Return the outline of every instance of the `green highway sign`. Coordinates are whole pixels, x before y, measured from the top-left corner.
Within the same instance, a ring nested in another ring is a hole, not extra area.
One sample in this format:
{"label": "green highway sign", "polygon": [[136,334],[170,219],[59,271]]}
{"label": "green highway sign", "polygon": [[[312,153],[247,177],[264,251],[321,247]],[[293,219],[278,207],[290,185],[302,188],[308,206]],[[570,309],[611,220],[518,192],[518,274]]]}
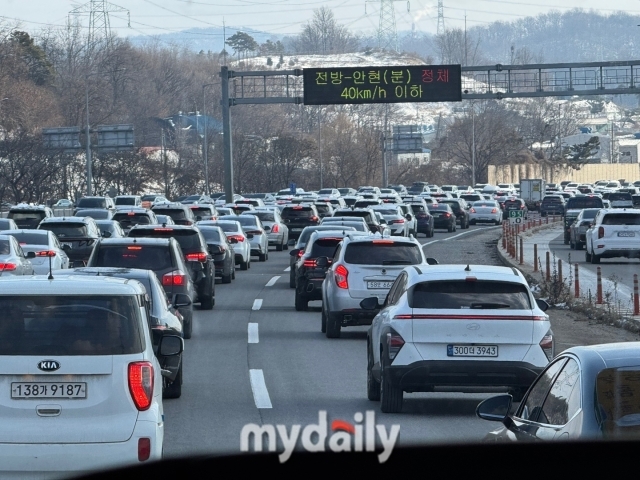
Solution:
{"label": "green highway sign", "polygon": [[509,210],[509,216],[508,214],[510,224],[522,224],[524,221],[524,211],[522,210]]}

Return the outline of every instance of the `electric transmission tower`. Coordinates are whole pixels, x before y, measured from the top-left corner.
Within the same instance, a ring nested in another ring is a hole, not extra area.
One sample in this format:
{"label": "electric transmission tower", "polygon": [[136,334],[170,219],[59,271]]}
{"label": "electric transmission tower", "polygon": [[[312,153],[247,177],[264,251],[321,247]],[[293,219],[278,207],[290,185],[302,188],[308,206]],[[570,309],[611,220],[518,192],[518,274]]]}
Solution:
{"label": "electric transmission tower", "polygon": [[[397,30],[396,26],[394,2],[403,0],[366,0],[365,5],[365,14],[366,12],[366,3],[379,3],[379,25],[377,34],[378,40],[378,48],[383,49],[398,51]],[[410,2],[407,0],[407,11],[410,11]]]}
{"label": "electric transmission tower", "polygon": [[104,0],[90,0],[90,1],[72,10],[69,14],[77,16],[84,15],[89,15],[88,45],[92,46],[102,37],[110,46],[111,40],[111,32],[109,14],[114,12],[123,13],[127,13],[128,21],[128,25],[130,28],[130,14],[129,10]]}
{"label": "electric transmission tower", "polygon": [[437,35],[444,34],[445,31],[444,18],[443,0],[438,0],[438,7],[437,14],[438,12],[437,25]]}

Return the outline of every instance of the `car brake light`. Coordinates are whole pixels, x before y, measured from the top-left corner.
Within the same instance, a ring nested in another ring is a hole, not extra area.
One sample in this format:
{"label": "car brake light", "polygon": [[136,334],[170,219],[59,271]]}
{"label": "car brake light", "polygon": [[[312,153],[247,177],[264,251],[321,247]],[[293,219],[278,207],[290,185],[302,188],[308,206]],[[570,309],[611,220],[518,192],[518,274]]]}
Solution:
{"label": "car brake light", "polygon": [[604,236],[604,227],[600,226],[598,229],[598,238],[603,238]]}
{"label": "car brake light", "polygon": [[335,270],[335,278],[337,286],[342,289],[348,289],[348,270],[343,265],[339,265]]}
{"label": "car brake light", "polygon": [[293,209],[296,210],[300,210],[304,208],[301,206],[294,206]]}
{"label": "car brake light", "polygon": [[185,256],[187,261],[196,261],[202,263],[206,262],[207,258],[207,254],[203,252],[198,252],[196,253],[192,253],[188,254]]}
{"label": "car brake light", "polygon": [[297,255],[300,259],[304,254],[304,250],[302,248],[301,250],[299,250]]}
{"label": "car brake light", "polygon": [[540,342],[539,344],[546,356],[549,361],[553,360],[554,354],[554,347],[553,336],[550,329]]}
{"label": "car brake light", "polygon": [[135,216],[135,212],[128,212],[128,216]]}
{"label": "car brake light", "polygon": [[142,247],[138,246],[128,246],[127,249],[130,250],[142,250]]}
{"label": "car brake light", "polygon": [[13,263],[0,263],[0,272],[5,271],[13,271],[17,269],[17,265]]}
{"label": "car brake light", "polygon": [[139,411],[143,411],[149,409],[153,398],[154,382],[153,365],[149,361],[133,362],[128,365],[128,381],[130,393],[136,407]]}
{"label": "car brake light", "polygon": [[154,228],[154,231],[167,232],[171,232],[174,230],[171,228]]}
{"label": "car brake light", "polygon": [[[473,208],[471,208],[469,212],[472,213],[476,213],[476,210]],[[494,211],[491,213],[495,213],[495,208]]]}
{"label": "car brake light", "polygon": [[491,212],[492,213],[497,213],[497,209],[495,208],[493,208]]}
{"label": "car brake light", "polygon": [[40,251],[36,253],[36,256],[39,257],[52,257],[56,256],[56,252],[52,250],[47,250],[45,251]]}
{"label": "car brake light", "polygon": [[526,206],[522,205],[521,204],[520,209],[524,209],[525,207]]}
{"label": "car brake light", "polygon": [[392,328],[391,332],[387,333],[387,346],[389,359],[392,360],[396,357],[402,347],[405,343],[402,337],[396,332]]}
{"label": "car brake light", "polygon": [[443,216],[448,218],[449,217],[452,215],[449,213],[445,213]]}
{"label": "car brake light", "polygon": [[151,438],[138,438],[138,461],[145,461],[150,458],[151,450]]}
{"label": "car brake light", "polygon": [[313,267],[317,266],[316,260],[314,259],[310,260],[305,260],[303,264],[304,267]]}
{"label": "car brake light", "polygon": [[163,286],[180,286],[186,284],[186,276],[182,271],[178,270],[173,271],[168,273],[163,276],[162,281]]}
{"label": "car brake light", "polygon": [[240,235],[228,235],[227,238],[230,239],[235,239],[239,242],[244,242],[245,238],[244,236]]}
{"label": "car brake light", "polygon": [[395,242],[392,240],[383,239],[377,240],[377,239],[372,241],[373,244],[392,244]]}
{"label": "car brake light", "polygon": [[310,217],[310,220],[315,222],[316,221],[320,220],[319,219],[318,217],[314,215],[315,216]]}
{"label": "car brake light", "polygon": [[280,229],[279,230],[279,226],[278,224],[274,224],[271,230],[271,233],[278,233]]}
{"label": "car brake light", "polygon": [[396,224],[401,224],[405,223],[405,220],[403,219],[396,219],[398,220],[393,220],[389,223]]}

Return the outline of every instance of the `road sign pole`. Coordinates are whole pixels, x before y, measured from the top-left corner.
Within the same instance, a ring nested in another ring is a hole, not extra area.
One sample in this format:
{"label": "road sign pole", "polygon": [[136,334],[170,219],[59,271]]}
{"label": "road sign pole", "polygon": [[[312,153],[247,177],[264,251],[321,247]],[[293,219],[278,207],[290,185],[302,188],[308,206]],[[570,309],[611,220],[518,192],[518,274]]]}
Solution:
{"label": "road sign pole", "polygon": [[223,125],[224,155],[224,167],[225,199],[227,203],[232,203],[234,194],[233,189],[233,171],[232,150],[231,127],[229,89],[229,72],[227,66],[222,66],[220,75],[221,79],[222,96],[221,100]]}

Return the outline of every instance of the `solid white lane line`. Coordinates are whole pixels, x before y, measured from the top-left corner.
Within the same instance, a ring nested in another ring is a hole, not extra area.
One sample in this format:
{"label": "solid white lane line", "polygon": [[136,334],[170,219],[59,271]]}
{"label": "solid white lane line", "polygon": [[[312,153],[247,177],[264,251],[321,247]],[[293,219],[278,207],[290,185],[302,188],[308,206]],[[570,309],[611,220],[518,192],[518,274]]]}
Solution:
{"label": "solid white lane line", "polygon": [[255,403],[257,408],[272,408],[272,405],[266,385],[262,369],[249,369],[251,385]]}
{"label": "solid white lane line", "polygon": [[266,285],[266,287],[269,287],[274,285],[281,277],[282,276],[275,276],[270,279],[270,280]]}
{"label": "solid white lane line", "polygon": [[263,300],[261,299],[255,299],[252,308],[252,310],[258,310],[261,308]]}
{"label": "solid white lane line", "polygon": [[248,323],[248,343],[253,343],[255,344],[259,343],[258,323]]}
{"label": "solid white lane line", "polygon": [[290,272],[291,268],[292,267],[288,267],[283,271],[286,272]]}

